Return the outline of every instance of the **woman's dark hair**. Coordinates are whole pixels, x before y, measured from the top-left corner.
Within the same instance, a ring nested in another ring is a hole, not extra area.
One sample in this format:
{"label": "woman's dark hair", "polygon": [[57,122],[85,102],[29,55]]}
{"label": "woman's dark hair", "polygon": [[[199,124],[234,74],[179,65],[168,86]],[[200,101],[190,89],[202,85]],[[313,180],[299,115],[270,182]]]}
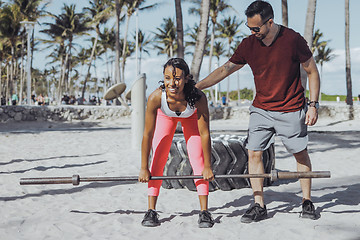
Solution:
{"label": "woman's dark hair", "polygon": [[265,20],[270,18],[274,18],[274,14],[272,6],[267,2],[259,0],[260,1],[255,1],[249,5],[247,9],[245,11],[245,15],[249,18],[253,17],[254,15],[258,14],[260,15],[262,20]]}
{"label": "woman's dark hair", "polygon": [[[198,91],[198,90],[195,86],[195,80],[194,82],[193,77],[190,73],[189,67],[188,66],[186,62],[181,58],[170,58],[165,64],[163,68],[163,74],[168,66],[172,66],[173,68],[173,75],[175,78],[176,72],[175,68],[181,69],[183,72],[184,76],[187,81],[187,83],[185,83],[184,88],[185,99],[192,108],[194,108],[195,104],[201,97],[201,96]],[[160,81],[161,84],[162,82],[161,89],[165,89],[164,81]]]}

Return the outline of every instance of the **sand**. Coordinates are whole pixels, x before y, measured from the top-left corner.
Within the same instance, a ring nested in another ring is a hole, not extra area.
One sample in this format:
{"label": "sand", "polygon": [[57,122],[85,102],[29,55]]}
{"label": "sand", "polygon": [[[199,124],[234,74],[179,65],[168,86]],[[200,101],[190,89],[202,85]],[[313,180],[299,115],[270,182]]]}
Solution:
{"label": "sand", "polygon": [[[82,176],[135,176],[139,173],[140,159],[140,151],[131,147],[131,123],[129,118],[113,121],[76,121],[69,123],[28,122],[0,124],[0,182],[1,186],[0,207],[0,239],[192,239],[322,239],[351,240],[360,239],[360,124],[358,120],[350,121],[337,121],[330,119],[321,119],[316,126],[309,128],[309,149],[314,171],[331,171],[331,179],[313,179],[312,198],[321,218],[317,220],[301,219],[299,215],[301,208],[301,191],[298,181],[279,181],[265,188],[265,200],[268,210],[269,218],[257,223],[245,224],[240,222],[240,218],[253,200],[251,188],[228,191],[211,192],[209,198],[209,207],[216,222],[212,229],[199,229],[197,225],[199,204],[196,193],[185,189],[161,189],[157,207],[160,215],[161,226],[154,228],[143,228],[140,223],[147,208],[147,185],[140,183],[125,184],[118,182],[96,183],[82,183],[78,186],[69,185],[19,185],[20,178],[35,177],[60,176],[69,177],[76,173]],[[243,120],[231,119],[211,121],[211,130],[213,134],[227,134],[246,135],[247,122]],[[294,158],[287,153],[280,140],[276,138],[276,169],[294,171],[296,166]]]}

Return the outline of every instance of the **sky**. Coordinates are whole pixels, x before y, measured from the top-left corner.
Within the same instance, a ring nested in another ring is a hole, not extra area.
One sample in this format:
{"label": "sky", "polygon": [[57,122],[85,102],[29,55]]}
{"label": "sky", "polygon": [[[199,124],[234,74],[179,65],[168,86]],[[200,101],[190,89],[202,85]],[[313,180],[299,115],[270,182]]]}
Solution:
{"label": "sky", "polygon": [[[329,40],[328,47],[332,48],[335,56],[331,62],[324,63],[322,70],[321,85],[321,92],[333,95],[346,95],[345,62],[345,0],[317,0],[317,5],[315,23],[315,30],[318,29],[324,34],[322,40]],[[352,77],[352,84],[353,96],[360,94],[360,28],[356,26],[360,21],[360,14],[356,11],[360,9],[360,1],[356,0],[350,0],[350,38]],[[159,3],[157,8],[153,10],[140,12],[138,17],[139,27],[145,34],[150,35],[163,23],[163,19],[170,17],[175,20],[175,9],[173,0],[148,0],[145,5]],[[143,54],[143,58],[141,64],[141,72],[146,74],[147,78],[148,92],[152,92],[158,85],[158,81],[162,79],[162,66],[167,60],[167,56],[158,54],[152,50],[150,55]],[[303,35],[308,1],[304,0],[288,0],[289,23],[288,27],[293,29]],[[240,88],[246,87],[250,89],[254,87],[252,74],[249,67],[245,67],[237,73],[233,73],[229,79],[230,83],[230,89],[234,90],[238,88],[238,78],[240,81]],[[88,4],[88,0],[52,0],[47,10],[58,15],[64,3],[69,4],[76,4],[76,11],[80,12]],[[223,15],[228,16],[237,15],[238,19],[247,21],[244,12],[246,8],[253,0],[228,0],[228,3],[238,12],[228,11]],[[136,79],[135,68],[135,56],[127,60],[125,76],[125,81],[128,90]],[[192,27],[195,22],[199,22],[200,17],[188,14],[188,8],[193,4],[183,1],[182,8],[183,12],[184,28]],[[281,0],[269,0],[268,2],[272,5],[274,10],[276,23],[282,23],[281,8]],[[208,69],[209,59],[204,57],[200,74],[200,80],[209,74]],[[35,61],[35,67],[42,68],[44,63],[35,59],[44,59],[44,52],[34,55]],[[129,31],[130,35],[128,39],[132,38],[135,28],[135,16],[130,19],[130,26]],[[96,73],[99,77],[106,74],[106,64],[101,64]],[[224,64],[228,59],[223,57],[218,64],[214,57],[213,62],[212,71],[216,66]],[[227,88],[227,79],[221,82],[220,90],[225,91]],[[244,24],[240,28],[242,33],[250,34],[250,32]],[[192,55],[186,55],[185,59],[189,65],[191,65]],[[82,45],[88,44],[90,47],[90,42],[83,40],[77,41]],[[121,31],[124,31],[124,25],[121,25]],[[45,37],[39,33],[37,37]],[[36,26],[36,30],[42,27]],[[219,16],[220,20],[224,16]]]}

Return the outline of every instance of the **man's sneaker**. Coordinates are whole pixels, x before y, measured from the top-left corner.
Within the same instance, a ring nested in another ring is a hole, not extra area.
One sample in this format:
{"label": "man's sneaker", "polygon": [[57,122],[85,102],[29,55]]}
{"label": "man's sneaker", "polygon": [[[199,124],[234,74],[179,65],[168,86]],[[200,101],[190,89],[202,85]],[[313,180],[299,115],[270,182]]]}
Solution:
{"label": "man's sneaker", "polygon": [[248,210],[246,212],[241,218],[241,222],[243,223],[247,223],[256,222],[267,218],[267,213],[266,206],[262,207],[257,203],[253,204],[255,205],[250,206]]}
{"label": "man's sneaker", "polygon": [[204,210],[199,213],[199,221],[198,219],[199,228],[210,228],[214,225],[214,221],[212,217],[210,212],[206,210]]}
{"label": "man's sneaker", "polygon": [[316,214],[314,205],[313,204],[310,200],[305,200],[302,204],[302,211],[300,215],[301,218],[308,218],[314,220],[318,219],[320,215]]}
{"label": "man's sneaker", "polygon": [[152,227],[159,226],[160,224],[158,217],[158,213],[154,210],[153,209],[149,209],[145,214],[145,215],[141,223],[142,225],[143,226],[148,227]]}

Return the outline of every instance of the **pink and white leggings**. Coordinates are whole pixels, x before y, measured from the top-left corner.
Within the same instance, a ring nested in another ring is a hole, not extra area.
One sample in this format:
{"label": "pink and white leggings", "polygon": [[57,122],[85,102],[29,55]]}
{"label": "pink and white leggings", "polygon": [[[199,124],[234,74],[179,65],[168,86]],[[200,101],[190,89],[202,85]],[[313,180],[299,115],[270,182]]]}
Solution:
{"label": "pink and white leggings", "polygon": [[[204,168],[204,159],[201,142],[201,138],[199,133],[197,121],[197,111],[195,111],[193,115],[187,118],[170,117],[165,115],[160,109],[158,109],[155,130],[152,145],[152,151],[153,155],[150,170],[152,176],[162,176],[164,167],[165,167],[175,131],[176,130],[177,122],[180,121],[182,125],[182,128],[186,142],[187,150],[191,166],[192,166],[194,175],[201,175]],[[162,182],[162,180],[150,180],[148,183],[148,196],[158,196]],[[198,195],[208,195],[209,191],[209,182],[201,179],[194,179],[195,184],[197,189]]]}

